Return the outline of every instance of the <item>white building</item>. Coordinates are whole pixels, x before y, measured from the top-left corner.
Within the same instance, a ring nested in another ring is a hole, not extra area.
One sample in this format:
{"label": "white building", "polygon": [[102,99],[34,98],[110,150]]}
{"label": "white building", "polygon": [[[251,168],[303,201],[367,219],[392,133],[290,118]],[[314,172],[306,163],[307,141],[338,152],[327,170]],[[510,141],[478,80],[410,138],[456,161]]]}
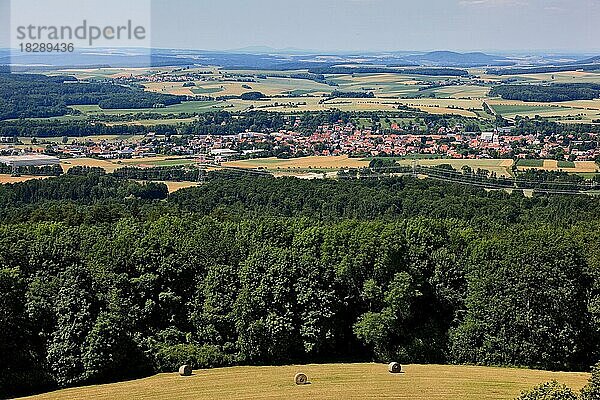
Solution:
{"label": "white building", "polygon": [[11,156],[0,156],[0,164],[4,164],[13,167],[40,166],[45,166],[60,165],[60,159],[56,157],[49,156],[41,154],[25,154],[27,155]]}

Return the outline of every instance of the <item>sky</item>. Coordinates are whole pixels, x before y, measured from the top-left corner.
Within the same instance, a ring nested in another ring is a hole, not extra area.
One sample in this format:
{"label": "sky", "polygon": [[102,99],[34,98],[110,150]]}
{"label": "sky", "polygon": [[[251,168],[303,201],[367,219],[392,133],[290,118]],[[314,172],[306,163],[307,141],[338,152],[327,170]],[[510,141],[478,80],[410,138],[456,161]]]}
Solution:
{"label": "sky", "polygon": [[[322,51],[390,51],[399,50],[420,51],[439,50],[507,52],[522,51],[526,52],[537,51],[600,53],[600,0],[127,0],[127,6],[138,3],[141,10],[151,1],[151,33],[152,47],[215,50],[227,50],[258,46],[265,46],[279,49],[292,48]],[[117,19],[119,8],[103,7],[104,0],[96,0],[90,3],[98,8],[93,14]],[[8,13],[7,3],[11,0],[0,0],[0,26]],[[57,9],[56,16],[66,15],[69,10]],[[32,6],[31,13],[35,14],[37,8]],[[42,0],[46,5],[54,0]]]}

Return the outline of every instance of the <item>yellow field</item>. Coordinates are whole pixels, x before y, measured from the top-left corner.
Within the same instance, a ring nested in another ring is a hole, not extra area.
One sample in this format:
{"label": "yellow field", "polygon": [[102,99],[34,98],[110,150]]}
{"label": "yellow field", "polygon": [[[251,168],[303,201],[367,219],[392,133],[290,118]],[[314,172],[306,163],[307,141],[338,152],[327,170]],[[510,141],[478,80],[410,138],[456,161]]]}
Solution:
{"label": "yellow field", "polygon": [[[335,365],[318,365],[271,367],[239,367],[196,371],[192,377],[181,377],[177,374],[162,374],[139,380],[112,384],[69,389],[32,397],[36,400],[77,400],[81,399],[114,400],[136,399],[163,400],[276,399],[286,400],[295,399],[370,399],[451,400],[492,400],[514,399],[521,391],[543,382],[555,379],[579,391],[586,383],[590,375],[583,373],[556,373],[531,370],[459,366],[411,365],[405,367],[405,373],[393,375],[387,372],[387,366],[378,364],[339,364]],[[300,371],[308,375],[310,384],[303,386],[295,386],[293,376]]]}
{"label": "yellow field", "polygon": [[173,160],[173,164],[177,164],[181,159],[181,163],[188,160],[188,157],[178,156],[157,156],[155,157],[150,157],[114,160],[105,160],[90,158],[82,158],[66,159],[61,161],[61,165],[65,171],[66,171],[75,166],[79,166],[98,167],[102,168],[109,173],[113,172],[117,169],[127,166],[148,167],[160,166],[164,163],[164,165],[169,165],[169,161]]}
{"label": "yellow field", "polygon": [[600,171],[599,165],[592,161],[575,161],[575,168],[558,168],[558,161],[554,160],[544,160],[543,167],[539,167],[519,166],[519,170],[536,169],[540,170],[553,171],[562,171],[572,173],[596,173]]}
{"label": "yellow field", "polygon": [[5,174],[0,174],[0,184],[4,184],[15,183],[23,182],[35,179],[45,179],[48,177],[33,176],[25,175],[17,177]]}
{"label": "yellow field", "polygon": [[284,159],[270,158],[234,161],[223,163],[223,166],[254,169],[259,168],[271,170],[317,169],[336,169],[367,167],[370,162],[355,158],[350,158],[346,156],[334,156],[328,157],[318,156],[314,156],[291,159]]}
{"label": "yellow field", "polygon": [[[234,161],[223,163],[223,166],[243,168],[260,168],[280,172],[294,172],[294,170],[323,169],[338,170],[348,168],[357,168],[366,167],[370,164],[367,159],[348,158],[348,156],[332,156],[328,157],[313,156],[291,159],[282,159],[272,158]],[[437,166],[443,164],[448,164],[459,171],[465,165],[475,169],[479,168],[494,172],[499,176],[510,177],[513,160],[507,159],[418,159],[416,164],[424,166]],[[398,164],[404,166],[411,166],[414,162],[408,158],[401,160],[397,160]]]}
{"label": "yellow field", "polygon": [[[495,172],[498,176],[512,177],[511,168],[514,162],[509,159],[420,159],[416,161],[418,165],[430,167],[431,166],[436,166],[444,164],[449,164],[456,170],[460,171],[463,166],[468,166],[474,170],[479,169],[487,170],[491,172]],[[406,166],[412,165],[413,161],[411,160],[398,160],[398,164]]]}
{"label": "yellow field", "polygon": [[73,167],[77,166],[98,167],[103,168],[106,172],[110,173],[123,166],[119,165],[108,160],[101,160],[89,158],[77,158],[75,159],[69,159],[61,161],[61,166],[65,172]]}
{"label": "yellow field", "polygon": [[196,187],[200,184],[192,182],[184,182],[162,181],[156,181],[154,182],[162,183],[166,184],[168,189],[169,193],[172,193],[181,189],[189,188],[192,187]]}
{"label": "yellow field", "polygon": [[277,112],[287,112],[320,111],[336,109],[344,111],[396,111],[399,105],[406,105],[433,114],[451,114],[472,117],[477,116],[474,112],[467,110],[470,108],[482,110],[483,100],[447,99],[389,99],[385,98],[363,99],[353,99],[347,98],[330,100],[321,104],[322,97],[289,97],[271,99],[264,101],[246,101],[235,99],[226,101],[234,107],[226,109],[232,111],[247,111],[252,107],[257,110],[263,110]]}
{"label": "yellow field", "polygon": [[[142,110],[159,113],[203,112],[224,109],[234,112],[256,109],[278,112],[303,111],[318,111],[334,109],[345,111],[393,111],[399,104],[408,105],[433,114],[450,114],[472,117],[478,116],[472,110],[482,111],[482,104],[485,100],[491,105],[519,106],[518,111],[502,113],[504,117],[511,119],[517,115],[530,116],[556,117],[556,121],[570,123],[589,123],[600,118],[600,100],[560,102],[554,103],[527,103],[489,97],[490,86],[482,86],[473,80],[455,77],[406,75],[383,73],[326,75],[326,79],[340,85],[335,88],[326,84],[309,80],[272,76],[306,72],[306,70],[293,71],[221,70],[214,68],[201,68],[185,71],[173,72],[174,67],[162,68],[120,68],[76,69],[61,71],[81,78],[98,77],[115,77],[150,74],[169,71],[176,75],[197,71],[210,72],[195,82],[195,87],[183,87],[183,82],[149,82],[144,84],[148,90],[153,92],[202,97],[237,96],[249,91],[260,91],[271,98],[266,101],[244,101],[237,99],[202,105],[185,104],[158,110]],[[474,68],[469,71],[481,80],[493,83],[512,77],[521,83],[600,83],[600,73],[578,71],[505,76],[487,75],[484,69]],[[375,94],[375,99],[337,99],[320,104],[324,94],[330,94],[334,90],[363,92],[370,91]],[[428,88],[430,84],[449,80],[454,83],[448,86]],[[127,114],[132,110],[101,110],[106,114]],[[251,75],[256,82],[239,82],[235,80],[244,75]],[[130,122],[130,123],[151,125],[158,124],[155,120]],[[73,108],[90,111],[90,107],[73,106]],[[170,123],[189,121],[181,119]]]}

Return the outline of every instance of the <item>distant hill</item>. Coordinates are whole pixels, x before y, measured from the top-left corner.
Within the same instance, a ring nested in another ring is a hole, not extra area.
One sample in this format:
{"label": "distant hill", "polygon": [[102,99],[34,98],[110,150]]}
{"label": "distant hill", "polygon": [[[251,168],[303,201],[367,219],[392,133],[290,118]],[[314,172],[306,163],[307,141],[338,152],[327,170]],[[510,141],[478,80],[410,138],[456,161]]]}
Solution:
{"label": "distant hill", "polygon": [[590,58],[579,61],[575,64],[589,64],[600,63],[600,56],[596,56],[591,58]]}
{"label": "distant hill", "polygon": [[489,66],[514,65],[514,62],[504,57],[485,54],[480,52],[460,53],[449,51],[436,51],[418,55],[412,55],[407,57],[408,60],[424,65],[462,66]]}

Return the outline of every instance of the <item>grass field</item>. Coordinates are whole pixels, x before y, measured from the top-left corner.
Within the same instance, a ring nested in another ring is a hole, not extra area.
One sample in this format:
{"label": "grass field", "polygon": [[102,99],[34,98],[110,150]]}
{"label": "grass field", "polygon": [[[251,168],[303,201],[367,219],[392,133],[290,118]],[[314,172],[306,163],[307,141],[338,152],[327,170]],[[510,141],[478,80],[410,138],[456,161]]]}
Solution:
{"label": "grass field", "polygon": [[[584,386],[590,375],[583,373],[558,373],[530,370],[460,366],[410,365],[405,367],[405,373],[393,375],[387,372],[387,366],[378,364],[340,364],[272,367],[239,367],[196,371],[192,377],[180,377],[177,373],[161,374],[148,378],[132,381],[112,384],[69,389],[32,397],[36,400],[70,400],[87,399],[110,400],[133,399],[166,400],[261,399],[281,400],[300,399],[323,399],[328,400],[355,399],[457,400],[514,399],[521,391],[543,382],[555,379],[577,390]],[[301,371],[309,377],[310,385],[296,386],[293,382],[294,374]]]}
{"label": "grass field", "polygon": [[527,102],[512,100],[505,100],[497,98],[485,100],[495,111],[506,118],[513,119],[518,115],[525,117],[533,117],[537,115],[542,117],[553,118],[557,121],[561,122],[578,123],[591,123],[592,121],[600,118],[600,100],[581,100],[551,103],[531,102]]}
{"label": "grass field", "polygon": [[215,101],[191,101],[162,108],[134,109],[102,109],[96,105],[71,106],[73,108],[87,115],[103,114],[110,115],[135,114],[140,113],[169,114],[204,112],[213,110],[216,105],[222,103]]}
{"label": "grass field", "polygon": [[575,162],[567,161],[558,161],[557,163],[557,167],[560,168],[576,168],[576,166]]}

